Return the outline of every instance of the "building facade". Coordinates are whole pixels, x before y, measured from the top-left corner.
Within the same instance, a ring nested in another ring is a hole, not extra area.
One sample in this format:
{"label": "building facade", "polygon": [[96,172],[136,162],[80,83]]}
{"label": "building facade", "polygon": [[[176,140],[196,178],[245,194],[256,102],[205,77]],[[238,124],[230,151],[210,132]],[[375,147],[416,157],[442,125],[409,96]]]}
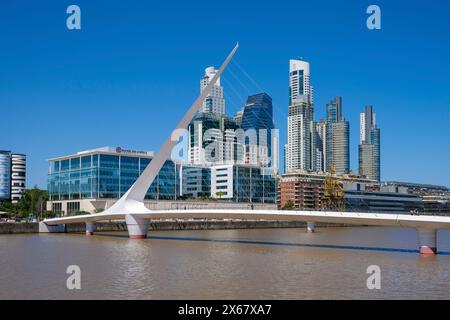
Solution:
{"label": "building facade", "polygon": [[211,167],[211,196],[218,199],[229,200],[234,202],[263,203],[276,204],[277,183],[275,174],[269,169],[266,170],[258,166],[246,165],[222,165]]}
{"label": "building facade", "polygon": [[0,151],[0,201],[5,200],[10,200],[11,190],[11,156],[11,152],[9,151]]}
{"label": "building facade", "polygon": [[381,158],[380,153],[380,130],[377,126],[376,119],[376,115],[371,105],[367,105],[363,113],[360,114],[360,133],[359,156],[359,174],[367,177],[373,179],[380,181],[381,177],[380,163]]}
{"label": "building facade", "polygon": [[209,165],[229,163],[244,162],[244,147],[238,139],[237,130],[240,129],[234,118],[224,115],[207,112],[201,112],[196,115],[188,127],[188,163],[195,165]]}
{"label": "building facade", "polygon": [[181,198],[185,198],[190,199],[195,198],[209,198],[211,195],[211,168],[209,167],[196,166],[186,165],[182,165],[180,169],[181,173]]}
{"label": "building facade", "polygon": [[314,120],[313,97],[313,88],[310,83],[310,66],[308,62],[301,60],[290,60],[289,87],[288,126],[288,140],[286,154],[286,173],[297,170],[308,171],[312,171],[316,168],[315,161],[315,147],[314,143],[315,135]]}
{"label": "building facade", "polygon": [[310,175],[306,176],[298,174],[286,174],[280,179],[278,187],[278,200],[277,202],[279,210],[287,207],[290,202],[293,206],[292,209],[299,210],[322,210],[322,202],[324,191],[324,183],[322,177]]}
{"label": "building facade", "polygon": [[[103,147],[49,160],[48,189],[49,197],[48,210],[69,214],[79,211],[92,211],[96,209],[105,209],[104,204],[108,200],[117,200],[130,188],[154,157],[151,152],[128,150],[120,148]],[[167,161],[146,194],[145,200],[176,200],[179,195],[179,165],[171,161]]]}
{"label": "building facade", "polygon": [[330,172],[332,168],[338,174],[344,174],[350,172],[350,166],[349,135],[350,129],[349,122],[344,119],[342,115],[342,97],[336,97],[327,104],[327,116],[325,130],[326,128],[326,137],[325,144],[326,142],[324,157],[326,159],[325,164],[326,164],[325,171]]}
{"label": "building facade", "polygon": [[[224,92],[223,88],[220,83],[220,77],[211,89],[210,93],[209,93],[204,102],[202,107],[202,111],[216,114],[221,115],[225,114],[225,105]],[[218,71],[212,66],[205,69],[205,75],[201,78],[200,83],[200,92],[202,92]]]}
{"label": "building facade", "polygon": [[26,155],[22,154],[12,153],[9,151],[0,151],[0,201],[5,200],[9,200],[13,203],[18,203],[23,197],[25,193],[26,185]]}
{"label": "building facade", "polygon": [[267,167],[271,167],[278,171],[278,161],[279,157],[278,136],[274,130],[272,99],[267,93],[260,93],[248,97],[247,102],[242,111],[242,117],[237,124],[241,127],[245,134],[243,143],[245,144],[245,163]]}

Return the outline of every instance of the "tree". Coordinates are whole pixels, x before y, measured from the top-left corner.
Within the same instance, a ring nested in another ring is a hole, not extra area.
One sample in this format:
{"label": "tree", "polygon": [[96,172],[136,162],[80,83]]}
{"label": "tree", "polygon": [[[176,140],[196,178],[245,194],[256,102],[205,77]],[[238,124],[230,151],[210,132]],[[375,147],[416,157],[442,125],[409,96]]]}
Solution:
{"label": "tree", "polygon": [[33,189],[29,189],[25,190],[24,195],[21,200],[17,203],[12,203],[9,201],[4,201],[0,203],[0,211],[8,212],[11,217],[18,218],[27,218],[31,213],[42,219],[47,212],[45,210],[46,201],[48,200],[48,194],[46,190],[38,189],[36,185]]}
{"label": "tree", "polygon": [[282,210],[293,210],[295,208],[295,204],[294,203],[291,199],[289,199],[282,208]]}
{"label": "tree", "polygon": [[219,198],[223,198],[221,197],[225,195],[225,192],[222,191],[218,191],[217,193],[216,191],[216,196]]}

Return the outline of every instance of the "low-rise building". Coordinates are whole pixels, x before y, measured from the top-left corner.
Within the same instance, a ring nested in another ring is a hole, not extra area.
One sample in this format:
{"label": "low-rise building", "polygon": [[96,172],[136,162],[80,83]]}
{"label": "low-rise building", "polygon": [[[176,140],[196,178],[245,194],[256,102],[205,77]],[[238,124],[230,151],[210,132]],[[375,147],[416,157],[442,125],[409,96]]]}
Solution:
{"label": "low-rise building", "polygon": [[[49,200],[47,204],[47,210],[69,214],[81,211],[92,212],[105,209],[121,197],[137,179],[151,161],[154,153],[145,151],[125,150],[121,148],[104,147],[80,152],[75,154],[54,158],[49,160],[48,186]],[[146,194],[145,200],[176,200],[179,195],[179,165],[172,161],[167,161]]]}
{"label": "low-rise building", "polygon": [[252,165],[242,164],[236,164],[232,165],[220,165],[211,167],[211,196],[215,198],[226,199],[236,202],[265,203],[276,203],[277,185],[276,177],[273,170]]}

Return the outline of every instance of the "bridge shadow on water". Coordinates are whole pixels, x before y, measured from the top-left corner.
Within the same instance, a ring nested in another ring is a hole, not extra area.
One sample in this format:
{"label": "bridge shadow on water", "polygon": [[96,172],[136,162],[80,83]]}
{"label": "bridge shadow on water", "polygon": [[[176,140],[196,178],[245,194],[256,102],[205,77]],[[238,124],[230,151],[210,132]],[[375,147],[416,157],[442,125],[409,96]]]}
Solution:
{"label": "bridge shadow on water", "polygon": [[[166,236],[148,236],[145,240],[157,240],[180,241],[190,241],[205,242],[226,243],[247,244],[258,245],[275,246],[286,247],[293,247],[316,248],[347,250],[371,251],[384,252],[409,253],[414,253],[418,254],[419,250],[410,249],[390,248],[376,247],[343,245],[321,244],[312,244],[300,243],[282,242],[258,240],[230,239],[214,239],[208,238],[188,237],[182,236],[178,237]],[[128,238],[128,234],[101,233],[103,234],[95,234],[97,236],[124,238]],[[442,251],[438,251],[438,255],[450,255],[450,252]]]}

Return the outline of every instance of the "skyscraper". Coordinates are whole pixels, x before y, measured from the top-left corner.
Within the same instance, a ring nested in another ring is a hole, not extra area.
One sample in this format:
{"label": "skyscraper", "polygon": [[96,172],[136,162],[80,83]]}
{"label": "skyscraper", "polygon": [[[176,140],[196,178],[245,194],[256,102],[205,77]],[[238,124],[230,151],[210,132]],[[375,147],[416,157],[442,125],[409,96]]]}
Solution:
{"label": "skyscraper", "polygon": [[[212,88],[210,92],[206,98],[203,104],[202,111],[221,115],[225,113],[225,103],[223,87],[220,84],[220,77]],[[205,75],[201,78],[200,83],[200,93],[204,90],[208,84],[212,79],[218,70],[211,66],[205,69]]]}
{"label": "skyscraper", "polygon": [[327,105],[326,136],[326,144],[324,156],[326,159],[325,164],[326,162],[325,170],[329,171],[333,168],[337,174],[342,174],[350,172],[349,137],[349,122],[344,119],[342,115],[342,97],[337,97],[331,101]]}
{"label": "skyscraper", "polygon": [[295,170],[308,171],[314,170],[315,164],[315,155],[314,138],[315,132],[313,118],[313,88],[310,84],[310,64],[302,60],[290,60],[289,98],[288,115],[288,140],[286,156],[287,156],[286,163],[287,167],[285,172],[290,172]]}
{"label": "skyscraper", "polygon": [[[254,135],[253,140],[250,136],[246,135],[244,143],[246,147],[246,162],[249,163],[265,166],[269,166],[274,155],[273,152],[279,150],[272,150],[272,129],[274,129],[273,115],[272,98],[266,93],[260,93],[248,97],[246,105],[243,110],[241,126],[245,133],[253,131]],[[275,158],[279,157],[276,153]]]}
{"label": "skyscraper", "polygon": [[373,111],[373,106],[367,105],[363,113],[360,114],[360,134],[359,157],[359,174],[375,180],[380,181],[381,176],[380,171],[380,130],[376,124],[376,115]]}

